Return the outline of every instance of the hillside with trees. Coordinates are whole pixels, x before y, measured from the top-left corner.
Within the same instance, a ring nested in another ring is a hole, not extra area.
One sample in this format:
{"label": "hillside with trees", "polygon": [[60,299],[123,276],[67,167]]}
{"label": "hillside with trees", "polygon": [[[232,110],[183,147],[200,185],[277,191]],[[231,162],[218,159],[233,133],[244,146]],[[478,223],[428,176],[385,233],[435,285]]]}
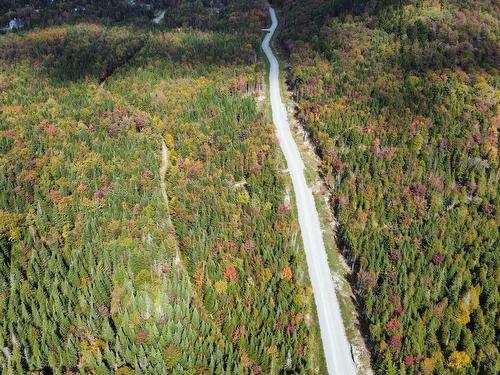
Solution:
{"label": "hillside with trees", "polygon": [[[69,24],[57,21],[57,26],[32,25],[24,32],[0,35],[0,281],[0,369],[2,374],[40,373],[157,374],[309,373],[321,371],[323,365],[312,297],[294,211],[285,196],[286,181],[266,103],[257,99],[264,91],[264,65],[258,58],[261,29],[267,22],[265,3],[232,2],[222,14],[196,26],[195,20],[168,19],[164,25],[129,23],[112,26],[108,20]],[[197,5],[201,13],[211,11]]]}
{"label": "hillside with trees", "polygon": [[0,4],[0,26],[8,23],[10,19],[15,18],[21,19],[27,28],[42,27],[64,24],[95,23],[110,25],[135,25],[139,27],[146,27],[161,10],[166,11],[165,24],[170,27],[181,27],[181,26],[215,30],[217,28],[227,32],[232,31],[246,32],[244,25],[248,26],[252,17],[248,17],[248,13],[255,12],[259,13],[264,10],[260,1],[229,1],[205,0],[201,1],[185,0],[111,0],[105,1],[95,0],[4,0]]}
{"label": "hillside with trees", "polygon": [[[8,0],[0,2],[0,181],[0,374],[241,374],[322,374],[326,371],[300,234],[283,158],[277,146],[265,92],[265,66],[260,56],[261,29],[269,23],[265,0],[134,0]],[[296,117],[309,135],[321,160],[320,173],[332,193],[330,204],[337,218],[337,246],[352,269],[351,282],[377,374],[499,374],[499,154],[500,12],[498,2],[487,0],[274,0],[280,21],[277,42],[288,65],[287,82],[296,102]],[[24,27],[11,33],[3,29],[15,17]],[[151,22],[161,9],[166,15],[158,25]]]}
{"label": "hillside with trees", "polygon": [[497,374],[500,370],[498,314],[499,256],[499,116],[499,3],[487,1],[362,1],[284,0],[275,2],[284,21],[280,42],[289,62],[289,84],[297,103],[297,116],[310,135],[322,160],[322,174],[333,194],[331,203],[339,222],[337,237],[339,248],[353,268],[353,281],[377,372],[383,374]]}

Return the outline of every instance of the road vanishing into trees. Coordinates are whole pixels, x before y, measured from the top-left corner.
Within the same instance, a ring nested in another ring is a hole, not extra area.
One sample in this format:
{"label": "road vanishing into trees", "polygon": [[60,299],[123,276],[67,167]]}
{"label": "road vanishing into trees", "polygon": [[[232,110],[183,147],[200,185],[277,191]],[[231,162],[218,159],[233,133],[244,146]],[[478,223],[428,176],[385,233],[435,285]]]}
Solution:
{"label": "road vanishing into trees", "polygon": [[317,310],[324,353],[329,374],[340,375],[348,375],[357,373],[352,354],[351,348],[346,335],[324,244],[319,218],[311,188],[307,184],[304,173],[305,168],[298,148],[292,135],[288,121],[286,109],[281,99],[279,75],[279,64],[270,47],[270,42],[278,25],[278,21],[274,9],[270,7],[269,9],[272,21],[271,27],[263,31],[268,31],[262,43],[262,47],[270,63],[269,81],[270,87],[270,96],[273,121],[277,130],[277,137],[286,160],[292,181],[295,194],[299,220],[307,262]]}

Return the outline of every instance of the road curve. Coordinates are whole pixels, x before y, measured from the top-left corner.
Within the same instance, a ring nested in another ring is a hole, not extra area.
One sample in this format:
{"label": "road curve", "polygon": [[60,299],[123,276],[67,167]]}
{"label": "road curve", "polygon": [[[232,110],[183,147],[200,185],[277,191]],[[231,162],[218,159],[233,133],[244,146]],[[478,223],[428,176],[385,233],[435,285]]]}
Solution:
{"label": "road curve", "polygon": [[322,231],[311,188],[307,185],[304,173],[304,165],[289,126],[286,109],[281,100],[279,77],[279,64],[270,47],[270,42],[278,24],[275,10],[269,7],[272,23],[271,27],[263,31],[268,31],[262,43],[262,47],[270,63],[269,81],[270,87],[270,96],[273,121],[276,127],[278,140],[286,160],[291,177],[295,194],[299,220],[308,267],[316,305],[327,368],[330,375],[348,375],[358,373],[352,357],[351,348],[346,336],[332,278],[323,241]]}

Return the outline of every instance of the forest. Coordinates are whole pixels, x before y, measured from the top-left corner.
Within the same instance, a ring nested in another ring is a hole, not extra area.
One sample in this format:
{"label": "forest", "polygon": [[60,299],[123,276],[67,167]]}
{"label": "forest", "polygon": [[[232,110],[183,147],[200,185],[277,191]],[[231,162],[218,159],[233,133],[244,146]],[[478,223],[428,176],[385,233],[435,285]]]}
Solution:
{"label": "forest", "polygon": [[[262,27],[268,23],[265,2],[234,1],[215,16],[202,2],[192,2],[157,26],[148,21],[114,22],[97,11],[88,19],[29,24],[24,31],[0,35],[0,279],[0,374],[210,374],[319,373],[324,365],[297,219],[285,196],[287,181],[266,102],[258,99],[265,90],[265,66],[258,57]],[[189,18],[181,18],[193,9],[200,10]]]}
{"label": "forest", "polygon": [[[266,1],[116,0],[8,0],[0,2],[0,29],[16,16],[26,25],[22,30],[0,34],[0,374],[322,374],[326,372],[298,223],[283,158],[277,145],[266,95],[265,65],[260,53],[261,29],[269,24]],[[320,174],[331,192],[331,206],[337,221],[337,249],[347,261],[356,303],[376,374],[496,374],[500,372],[499,335],[499,155],[500,11],[498,2],[487,0],[272,0],[281,22],[275,44],[287,66],[284,74],[295,103],[295,115],[308,134],[321,161]],[[159,25],[151,22],[161,9],[167,12]]]}
{"label": "forest", "polygon": [[[263,10],[262,5],[259,1],[225,0],[220,1],[212,0],[109,0],[105,1],[94,0],[3,0],[0,4],[0,26],[6,24],[14,17],[21,19],[28,28],[49,26],[62,24],[95,23],[110,25],[123,24],[141,26],[147,25],[160,10],[165,10],[168,15],[165,19],[164,25],[170,27],[182,26],[214,30],[216,26],[227,31],[231,30],[237,20],[246,23],[249,19],[245,13],[252,11],[259,12]],[[244,27],[238,27],[238,31],[245,31]]]}
{"label": "forest", "polygon": [[438,0],[369,1],[284,0],[275,2],[284,25],[278,41],[288,61],[288,83],[296,102],[296,115],[309,134],[322,161],[321,172],[332,193],[331,205],[339,222],[337,234],[338,247],[353,269],[352,281],[359,310],[362,314],[376,372],[382,374],[496,374],[500,372],[499,339],[499,175],[499,44],[500,26],[498,2]]}

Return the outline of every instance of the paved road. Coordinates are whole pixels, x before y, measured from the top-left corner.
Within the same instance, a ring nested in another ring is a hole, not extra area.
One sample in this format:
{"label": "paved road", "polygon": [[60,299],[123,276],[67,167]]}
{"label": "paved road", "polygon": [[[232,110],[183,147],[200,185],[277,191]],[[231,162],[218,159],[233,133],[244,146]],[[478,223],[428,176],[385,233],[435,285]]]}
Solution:
{"label": "paved road", "polygon": [[352,358],[351,348],[346,336],[331,274],[324,245],[320,223],[311,188],[307,185],[304,173],[304,165],[297,146],[292,136],[287,117],[287,111],[281,100],[279,77],[279,64],[270,47],[270,41],[277,27],[278,23],[274,9],[270,8],[272,24],[262,43],[262,47],[270,63],[269,81],[270,85],[270,96],[274,123],[276,127],[278,140],[287,162],[295,193],[299,220],[308,266],[310,277],[317,309],[325,357],[329,374],[340,375],[348,375],[357,373],[356,367]]}

